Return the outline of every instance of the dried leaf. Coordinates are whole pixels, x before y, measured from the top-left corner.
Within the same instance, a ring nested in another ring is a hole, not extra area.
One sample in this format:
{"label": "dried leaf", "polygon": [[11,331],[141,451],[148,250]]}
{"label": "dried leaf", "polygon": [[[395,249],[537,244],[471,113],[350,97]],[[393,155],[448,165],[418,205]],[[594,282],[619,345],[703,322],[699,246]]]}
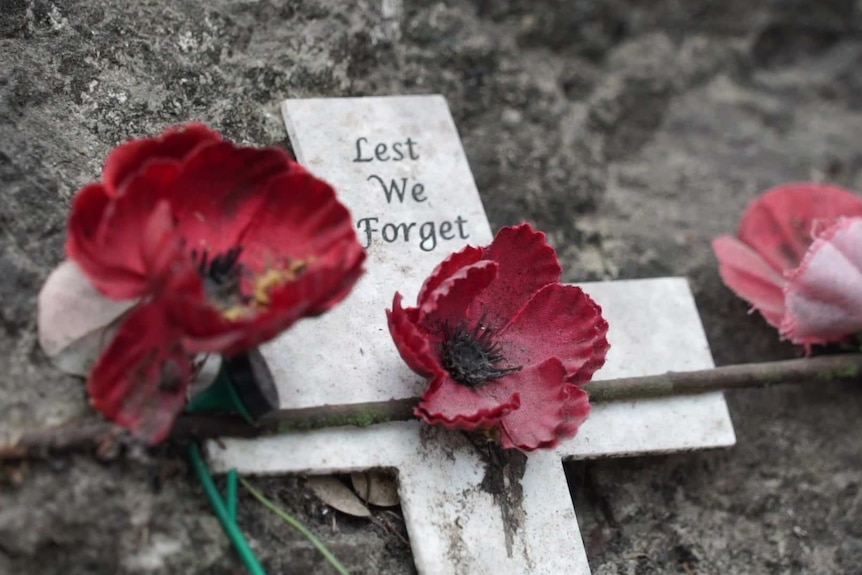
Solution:
{"label": "dried leaf", "polygon": [[378,471],[367,471],[365,472],[355,472],[351,474],[351,480],[355,491],[362,499],[376,506],[387,507],[399,505],[399,501],[396,478],[390,473]]}
{"label": "dried leaf", "polygon": [[310,476],[306,478],[306,485],[326,504],[346,514],[358,517],[369,517],[372,513],[353,492],[344,484],[336,478],[331,476]]}
{"label": "dried leaf", "polygon": [[111,341],[119,318],[137,302],[133,300],[117,301],[105,297],[92,286],[77,264],[67,259],[50,274],[38,296],[38,328],[40,345],[46,354],[59,369],[77,375],[86,375],[101,352]]}

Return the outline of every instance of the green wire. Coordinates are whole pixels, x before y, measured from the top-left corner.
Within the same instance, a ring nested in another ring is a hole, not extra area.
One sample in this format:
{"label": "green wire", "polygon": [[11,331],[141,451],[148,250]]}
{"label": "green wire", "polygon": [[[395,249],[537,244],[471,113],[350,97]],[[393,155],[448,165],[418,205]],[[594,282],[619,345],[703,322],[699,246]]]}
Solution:
{"label": "green wire", "polygon": [[227,509],[229,516],[233,522],[236,522],[238,498],[237,496],[238,484],[238,475],[235,469],[230,469],[227,474],[226,503]]}
{"label": "green wire", "polygon": [[[236,503],[230,503],[226,506],[204,461],[197,443],[190,443],[188,447],[189,456],[193,467],[215,512],[227,535],[237,551],[242,561],[251,575],[267,575],[236,523],[235,518]],[[234,484],[234,496],[235,494],[235,482]],[[232,509],[234,515],[230,514]]]}
{"label": "green wire", "polygon": [[314,534],[299,521],[277,506],[249,484],[244,478],[240,478],[240,482],[255,498],[307,538],[336,570],[341,575],[349,575],[348,571],[340,562],[329,550],[322,541],[317,538]]}

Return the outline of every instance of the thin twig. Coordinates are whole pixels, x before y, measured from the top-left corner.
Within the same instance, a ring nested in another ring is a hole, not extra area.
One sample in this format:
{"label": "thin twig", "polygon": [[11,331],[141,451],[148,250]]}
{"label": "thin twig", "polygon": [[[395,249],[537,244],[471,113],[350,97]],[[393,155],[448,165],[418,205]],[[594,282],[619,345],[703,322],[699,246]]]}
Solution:
{"label": "thin twig", "polygon": [[670,372],[659,375],[590,382],[583,387],[590,395],[591,401],[600,402],[638,399],[676,395],[694,394],[752,387],[766,387],[774,385],[792,383],[797,384],[845,381],[859,381],[862,370],[862,354],[842,354],[784,361],[733,365],[698,371],[682,372]]}
{"label": "thin twig", "polygon": [[[694,394],[751,387],[764,387],[781,384],[821,384],[829,382],[858,382],[862,376],[862,354],[844,354],[783,361],[726,366],[707,370],[683,372],[670,372],[658,375],[591,382],[583,386],[593,402],[625,401],[675,395]],[[254,437],[268,432],[354,424],[364,425],[381,422],[411,419],[413,407],[420,398],[410,398],[389,401],[278,412],[267,416],[258,427],[247,424],[239,418],[199,414],[185,414],[178,419],[170,438],[179,441],[209,439],[223,437]],[[0,446],[0,461],[46,457],[56,454],[83,451],[95,452],[104,457],[135,441],[127,431],[109,422],[88,421],[24,432],[15,442]]]}
{"label": "thin twig", "polygon": [[[110,422],[89,420],[68,423],[57,426],[24,432],[13,442],[7,445],[0,445],[0,461],[9,460],[45,458],[57,454],[80,452],[95,452],[100,458],[110,459],[124,447],[141,441],[132,437],[127,430]],[[184,441],[225,437],[253,437],[259,435],[261,430],[250,425],[239,418],[197,414],[186,414],[177,419],[171,434],[171,438],[178,441]]]}

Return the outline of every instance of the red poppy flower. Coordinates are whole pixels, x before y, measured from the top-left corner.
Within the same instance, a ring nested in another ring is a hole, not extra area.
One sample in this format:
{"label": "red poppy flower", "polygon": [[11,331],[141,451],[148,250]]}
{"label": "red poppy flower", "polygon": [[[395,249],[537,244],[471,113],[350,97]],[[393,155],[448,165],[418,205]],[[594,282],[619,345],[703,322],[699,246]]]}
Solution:
{"label": "red poppy flower", "polygon": [[[199,352],[234,354],[272,338],[303,316],[320,314],[345,297],[360,276],[365,255],[355,235],[348,210],[336,200],[333,189],[290,159],[282,149],[239,147],[199,124],[170,130],[158,138],[138,140],[121,146],[109,155],[101,182],[86,186],[76,195],[70,219],[67,251],[99,291],[114,299],[144,298],[92,372],[89,385],[94,404],[102,407],[105,414],[157,441],[170,429],[164,424],[153,427],[151,419],[142,416],[141,408],[154,397],[143,389],[160,389],[160,373],[191,373],[178,359]],[[161,402],[177,413],[187,386],[170,384],[166,391],[171,400]],[[147,330],[135,345],[133,329]],[[122,378],[114,367],[124,365]]]}
{"label": "red poppy flower", "polygon": [[580,388],[603,363],[609,346],[606,337],[608,327],[599,306],[578,287],[559,284],[561,269],[554,250],[546,243],[544,234],[526,224],[502,229],[487,248],[468,247],[444,260],[423,284],[416,307],[402,308],[400,294],[395,294],[392,309],[387,311],[390,332],[403,359],[416,372],[432,380],[414,413],[428,423],[459,429],[498,428],[503,447],[528,451],[556,446],[562,439],[573,437],[590,410],[586,392]]}
{"label": "red poppy flower", "polygon": [[800,266],[789,274],[785,292],[786,312],[781,325],[782,335],[797,343],[810,344],[838,341],[850,335],[862,332],[862,218],[842,218],[836,224],[820,233],[808,251]]}
{"label": "red poppy flower", "polygon": [[841,216],[862,216],[862,199],[848,190],[834,186],[812,183],[784,184],[765,192],[750,205],[742,217],[738,237],[722,236],[713,240],[713,247],[720,264],[720,274],[725,284],[739,296],[753,305],[771,325],[780,328],[786,313],[785,292],[787,274],[798,267],[817,233],[833,224]]}

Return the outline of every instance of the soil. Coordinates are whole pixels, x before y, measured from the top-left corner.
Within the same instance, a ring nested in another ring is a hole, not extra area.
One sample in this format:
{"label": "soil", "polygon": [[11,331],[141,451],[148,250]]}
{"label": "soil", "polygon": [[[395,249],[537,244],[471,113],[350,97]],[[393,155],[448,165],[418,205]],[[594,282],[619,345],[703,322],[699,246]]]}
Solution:
{"label": "soil", "polygon": [[[133,3],[104,0],[3,0],[0,27],[0,436],[77,417],[89,411],[81,381],[56,372],[37,347],[34,314],[36,293],[51,268],[61,261],[70,197],[97,176],[106,153],[119,142],[189,120],[203,120],[239,142],[287,146],[277,103],[291,97],[441,92],[449,101],[493,228],[528,220],[547,232],[561,255],[567,281],[684,275],[690,279],[717,364],[789,358],[799,354],[721,284],[709,243],[712,237],[735,230],[740,212],[758,192],[781,182],[816,178],[862,191],[862,3],[851,0],[775,2],[688,0],[451,0],[446,2],[237,0],[143,0]],[[730,450],[568,464],[566,468],[594,574],[862,573],[862,393],[853,385],[832,384],[813,389],[779,388],[728,393],[739,444]],[[180,451],[164,448],[105,463],[80,455],[0,468],[0,574],[235,574],[243,572]],[[311,527],[355,574],[410,574],[412,562],[399,513],[376,509],[373,521],[349,518],[325,507],[293,476],[252,482]],[[244,494],[239,519],[270,573],[333,573],[309,543]]]}

